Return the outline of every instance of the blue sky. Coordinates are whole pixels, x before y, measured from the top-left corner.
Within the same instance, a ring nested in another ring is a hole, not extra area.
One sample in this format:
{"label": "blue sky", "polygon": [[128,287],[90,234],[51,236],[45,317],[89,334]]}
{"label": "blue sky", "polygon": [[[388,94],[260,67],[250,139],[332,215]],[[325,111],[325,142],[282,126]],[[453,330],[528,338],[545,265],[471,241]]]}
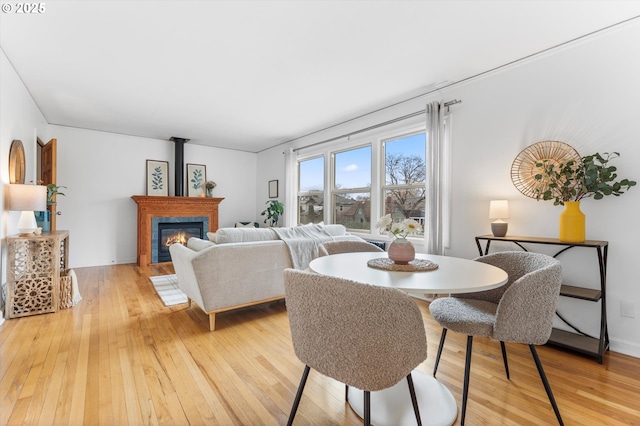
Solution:
{"label": "blue sky", "polygon": [[[367,187],[371,182],[371,147],[368,146],[336,154],[336,183],[342,188]],[[319,158],[300,162],[300,191],[318,190],[323,188],[324,158]],[[421,133],[386,142],[385,147],[386,153],[400,153],[406,155],[418,155],[425,159],[425,134]]]}

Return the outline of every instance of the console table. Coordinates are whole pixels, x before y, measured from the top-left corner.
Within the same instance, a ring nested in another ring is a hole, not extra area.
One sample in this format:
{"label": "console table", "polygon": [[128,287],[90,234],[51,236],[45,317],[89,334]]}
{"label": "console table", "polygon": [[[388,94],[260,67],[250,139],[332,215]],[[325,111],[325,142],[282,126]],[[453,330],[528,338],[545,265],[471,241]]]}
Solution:
{"label": "console table", "polygon": [[[599,363],[602,364],[604,354],[609,348],[609,341],[606,308],[606,277],[608,246],[608,241],[589,240],[579,243],[570,243],[551,238],[514,236],[496,237],[492,235],[483,235],[475,237],[478,250],[481,256],[488,254],[492,241],[501,241],[514,243],[524,251],[529,251],[522,244],[528,243],[535,244],[559,246],[561,248],[553,255],[554,259],[566,251],[575,247],[591,248],[596,250],[599,270],[599,289],[592,289],[562,284],[560,294],[561,296],[579,299],[591,302],[600,302],[600,328],[598,337],[593,337],[583,332],[576,326],[565,319],[556,311],[556,315],[576,333],[554,328],[548,343],[596,357]],[[486,241],[484,251],[480,241]]]}
{"label": "console table", "polygon": [[59,306],[60,292],[61,272],[66,271],[68,263],[69,231],[56,231],[39,235],[19,236],[7,236],[8,254],[7,297],[5,305],[5,315],[7,319],[57,311]]}

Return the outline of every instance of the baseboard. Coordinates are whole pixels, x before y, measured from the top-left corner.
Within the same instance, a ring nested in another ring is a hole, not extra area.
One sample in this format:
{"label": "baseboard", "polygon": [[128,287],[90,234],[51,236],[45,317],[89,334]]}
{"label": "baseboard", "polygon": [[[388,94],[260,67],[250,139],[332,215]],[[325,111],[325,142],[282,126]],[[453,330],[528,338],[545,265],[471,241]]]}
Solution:
{"label": "baseboard", "polygon": [[610,339],[610,350],[614,352],[626,355],[637,358],[640,358],[640,344],[636,342],[632,342],[624,340],[614,339]]}

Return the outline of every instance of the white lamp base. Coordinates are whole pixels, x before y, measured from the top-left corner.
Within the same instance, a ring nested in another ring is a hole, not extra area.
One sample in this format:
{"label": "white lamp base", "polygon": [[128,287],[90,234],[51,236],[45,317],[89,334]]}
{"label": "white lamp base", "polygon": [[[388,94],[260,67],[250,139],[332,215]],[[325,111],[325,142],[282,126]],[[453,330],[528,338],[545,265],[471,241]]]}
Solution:
{"label": "white lamp base", "polygon": [[21,236],[32,235],[37,228],[37,224],[34,213],[33,211],[22,211],[19,218],[18,225],[18,230]]}

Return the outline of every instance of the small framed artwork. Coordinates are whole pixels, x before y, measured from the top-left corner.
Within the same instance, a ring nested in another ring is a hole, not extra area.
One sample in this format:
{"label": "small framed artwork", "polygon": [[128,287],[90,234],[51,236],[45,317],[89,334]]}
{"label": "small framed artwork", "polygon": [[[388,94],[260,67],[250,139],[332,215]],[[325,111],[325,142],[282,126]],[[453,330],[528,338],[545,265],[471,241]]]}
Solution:
{"label": "small framed artwork", "polygon": [[168,196],[169,194],[168,169],[169,165],[168,161],[146,160],[146,178],[147,196]]}
{"label": "small framed artwork", "polygon": [[269,198],[278,198],[278,180],[270,180],[268,184],[268,188]]}
{"label": "small framed artwork", "polygon": [[205,187],[204,185],[206,181],[206,166],[198,164],[187,164],[187,196],[192,197],[199,197],[205,195]]}

